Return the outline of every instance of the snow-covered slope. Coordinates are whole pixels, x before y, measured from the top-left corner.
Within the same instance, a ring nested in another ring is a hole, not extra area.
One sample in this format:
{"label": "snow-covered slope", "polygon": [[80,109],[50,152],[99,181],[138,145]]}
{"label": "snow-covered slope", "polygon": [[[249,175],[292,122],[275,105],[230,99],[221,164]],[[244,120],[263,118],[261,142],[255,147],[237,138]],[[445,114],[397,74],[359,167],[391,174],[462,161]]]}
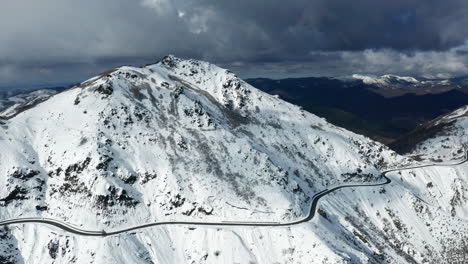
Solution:
{"label": "snow-covered slope", "polygon": [[434,127],[441,128],[439,131],[417,145],[415,151],[423,151],[428,154],[439,158],[449,158],[459,156],[463,148],[468,148],[468,106],[465,106],[451,113],[436,119],[429,124],[430,127],[426,126],[425,129],[430,129]]}
{"label": "snow-covered slope", "polygon": [[465,106],[445,115],[439,117],[432,121],[425,124],[408,135],[400,139],[392,144],[392,147],[401,153],[419,153],[435,160],[443,160],[457,158],[465,154],[463,150],[468,147],[468,106]]}
{"label": "snow-covered slope", "polygon": [[16,112],[21,111],[29,107],[33,107],[36,104],[41,102],[47,99],[51,96],[57,93],[57,91],[52,89],[41,89],[30,92],[26,92],[17,94],[13,96],[8,96],[0,99],[0,118],[8,118],[13,116]]}
{"label": "snow-covered slope", "polygon": [[[113,230],[156,221],[288,221],[300,218],[308,213],[311,195],[331,186],[351,182],[381,182],[381,168],[403,166],[416,161],[398,155],[379,143],[337,127],[273,96],[268,95],[243,82],[232,73],[208,63],[168,56],[158,63],[139,68],[121,67],[100,75],[2,121],[0,131],[0,181],[4,188],[0,188],[0,220],[24,217],[46,217],[64,221],[89,230]],[[446,173],[458,177],[452,168],[430,168],[393,175],[395,182],[387,187],[340,191],[327,197],[320,205],[319,215],[312,222],[292,227],[215,227],[193,228],[189,226],[157,227],[123,235],[101,238],[90,238],[71,235],[58,229],[40,225],[20,225],[1,230],[0,255],[14,262],[39,263],[295,263],[399,262],[433,260],[443,252],[440,242],[442,238],[460,240],[452,235],[443,236],[439,233],[448,229],[460,231],[467,215],[458,207],[448,210],[449,202],[442,193],[442,199],[427,188],[428,182],[444,185],[440,175]]]}

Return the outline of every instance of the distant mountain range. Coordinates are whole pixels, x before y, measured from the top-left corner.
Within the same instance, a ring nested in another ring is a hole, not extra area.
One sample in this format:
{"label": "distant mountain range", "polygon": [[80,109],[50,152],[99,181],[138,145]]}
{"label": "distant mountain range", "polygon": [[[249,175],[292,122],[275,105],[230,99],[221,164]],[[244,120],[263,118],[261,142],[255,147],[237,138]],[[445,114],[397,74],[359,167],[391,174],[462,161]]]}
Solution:
{"label": "distant mountain range", "polygon": [[305,110],[326,118],[330,122],[365,135],[382,142],[387,143],[415,129],[421,124],[462,106],[468,104],[468,78],[463,77],[445,80],[437,79],[433,80],[409,77],[401,77],[393,75],[386,75],[379,77],[372,77],[360,75],[353,75],[352,77],[339,79],[323,77],[299,78],[276,80],[261,78],[246,80],[252,85],[268,93],[278,95],[286,101],[302,106]]}
{"label": "distant mountain range", "polygon": [[468,93],[468,76],[464,76],[450,79],[433,79],[409,77],[405,77],[388,74],[377,77],[355,74],[351,78],[355,80],[360,80],[364,84],[368,86],[367,88],[387,97],[395,97],[413,93],[417,95],[430,94],[436,94],[455,89]]}

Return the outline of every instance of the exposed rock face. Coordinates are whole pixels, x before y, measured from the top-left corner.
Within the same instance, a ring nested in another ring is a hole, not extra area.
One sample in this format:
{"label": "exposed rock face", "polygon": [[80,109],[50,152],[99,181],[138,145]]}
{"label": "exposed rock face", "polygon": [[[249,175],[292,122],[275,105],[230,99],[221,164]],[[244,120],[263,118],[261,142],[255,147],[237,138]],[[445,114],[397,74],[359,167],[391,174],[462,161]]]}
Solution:
{"label": "exposed rock face", "polygon": [[[290,221],[307,215],[310,205],[310,197],[329,186],[353,182],[381,182],[380,172],[383,167],[402,166],[416,161],[398,155],[381,144],[334,126],[321,119],[279,99],[259,91],[226,70],[205,62],[168,57],[157,63],[140,68],[122,67],[86,81],[6,120],[0,131],[0,181],[7,188],[0,188],[0,220],[22,217],[47,217],[65,221],[90,230],[113,230],[156,221]],[[312,222],[293,227],[263,228],[211,228],[165,227],[145,229],[141,232],[100,239],[77,237],[56,229],[37,225],[19,225],[9,229],[7,243],[0,242],[0,249],[19,248],[8,256],[13,260],[22,259],[27,263],[214,263],[365,262],[413,262],[436,261],[444,249],[438,244],[449,239],[453,245],[462,241],[453,232],[462,232],[466,205],[464,185],[466,167],[454,169],[431,168],[392,174],[395,183],[384,187],[341,191],[324,199],[319,212]],[[437,196],[443,189],[441,175],[452,180],[458,195]]]}

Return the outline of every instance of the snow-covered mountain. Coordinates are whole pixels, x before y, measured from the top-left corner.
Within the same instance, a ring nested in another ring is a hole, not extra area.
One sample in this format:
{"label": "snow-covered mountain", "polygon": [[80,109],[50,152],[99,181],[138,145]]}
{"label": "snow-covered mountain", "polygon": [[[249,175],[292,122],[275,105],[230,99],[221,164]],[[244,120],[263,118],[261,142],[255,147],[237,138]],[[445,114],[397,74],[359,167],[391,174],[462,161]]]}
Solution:
{"label": "snow-covered mountain", "polygon": [[[427,162],[400,156],[383,145],[335,126],[280,99],[257,90],[226,70],[205,62],[180,59],[170,55],[159,62],[139,68],[121,67],[102,74],[30,107],[22,109],[0,121],[0,183],[0,220],[27,217],[45,217],[60,220],[90,230],[114,230],[157,221],[266,221],[283,222],[301,218],[309,212],[311,196],[329,187],[350,182],[382,182],[381,171],[385,168]],[[402,263],[410,262],[423,263],[448,259],[463,241],[466,228],[466,166],[456,167],[433,167],[389,174],[392,184],[379,188],[343,189],[327,196],[320,201],[318,215],[311,222],[289,227],[217,227],[161,226],[115,236],[95,238],[76,236],[56,228],[43,225],[17,225],[0,229],[0,261],[19,263]]]}
{"label": "snow-covered mountain", "polygon": [[439,117],[428,123],[423,125],[408,135],[398,140],[391,145],[392,147],[401,153],[421,153],[428,157],[439,160],[459,157],[462,152],[463,154],[463,149],[468,148],[468,106],[465,106],[445,115]]}

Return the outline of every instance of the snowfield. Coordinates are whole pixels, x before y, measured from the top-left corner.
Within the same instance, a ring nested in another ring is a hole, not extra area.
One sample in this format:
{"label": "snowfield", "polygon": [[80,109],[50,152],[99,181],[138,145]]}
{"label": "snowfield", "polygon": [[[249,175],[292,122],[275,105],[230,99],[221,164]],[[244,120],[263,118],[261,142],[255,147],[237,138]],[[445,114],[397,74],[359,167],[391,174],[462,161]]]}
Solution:
{"label": "snowfield", "polygon": [[52,89],[42,89],[29,92],[25,92],[11,96],[8,95],[8,93],[4,94],[0,94],[0,118],[10,118],[14,114],[19,111],[21,111],[30,106],[34,105],[47,99],[51,96],[57,93],[57,91]]}
{"label": "snowfield", "polygon": [[[438,144],[426,141],[434,149],[421,158],[400,156],[383,145],[330,124],[325,120],[250,86],[231,72],[208,63],[167,56],[158,63],[141,67],[121,67],[102,74],[45,100],[23,108],[12,109],[0,118],[0,180],[0,220],[28,217],[43,217],[57,219],[88,230],[115,230],[158,221],[255,221],[284,222],[302,218],[308,213],[312,196],[328,187],[347,183],[382,182],[381,172],[387,168],[434,162]],[[383,187],[339,190],[321,199],[317,216],[311,222],[291,227],[194,227],[186,226],[156,227],[105,238],[76,236],[56,228],[39,224],[13,225],[0,229],[0,262],[25,263],[431,263],[460,259],[464,251],[467,229],[467,165],[450,167],[431,167],[387,174],[392,183]],[[457,112],[450,116],[463,130],[444,143],[452,151],[458,151],[468,140],[466,134],[466,116]],[[448,156],[445,160],[462,159],[462,154]]]}

